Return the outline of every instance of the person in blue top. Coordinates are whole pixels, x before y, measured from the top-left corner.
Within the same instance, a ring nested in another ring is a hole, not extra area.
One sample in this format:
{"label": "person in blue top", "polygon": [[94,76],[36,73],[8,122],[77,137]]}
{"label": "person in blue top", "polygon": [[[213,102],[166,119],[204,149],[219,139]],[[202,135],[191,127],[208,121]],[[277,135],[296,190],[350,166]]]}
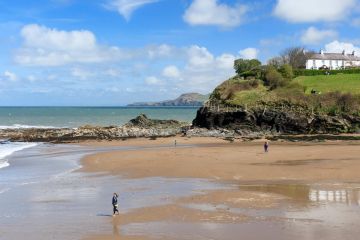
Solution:
{"label": "person in blue top", "polygon": [[112,200],[113,210],[113,215],[114,217],[116,212],[119,216],[118,205],[118,195],[119,194],[115,193],[114,192]]}

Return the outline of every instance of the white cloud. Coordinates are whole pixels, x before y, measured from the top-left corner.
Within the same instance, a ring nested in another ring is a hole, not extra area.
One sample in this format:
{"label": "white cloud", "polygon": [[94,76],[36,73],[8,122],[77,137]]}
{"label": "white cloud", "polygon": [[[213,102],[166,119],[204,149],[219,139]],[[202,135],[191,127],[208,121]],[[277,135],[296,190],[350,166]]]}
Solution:
{"label": "white cloud", "polygon": [[[195,45],[186,48],[187,54],[186,58],[187,58],[185,67],[180,70],[183,81],[175,83],[178,89],[186,89],[186,91],[191,91],[207,93],[211,91],[217,85],[230,77],[234,75],[234,71],[233,67],[234,61],[236,57],[234,55],[226,53],[216,56],[211,53],[207,48]],[[172,86],[175,84],[171,82]]]}
{"label": "white cloud", "polygon": [[351,43],[335,41],[334,41],[330,43],[325,45],[325,50],[326,52],[339,53],[345,50],[345,52],[349,54],[353,52],[351,51],[355,51],[358,56],[360,53],[360,48]]}
{"label": "white cloud", "polygon": [[96,48],[96,39],[93,33],[89,31],[85,30],[73,31],[63,31],[55,29],[51,29],[46,27],[35,24],[25,25],[21,30],[21,35],[24,40],[24,45],[27,47],[46,49],[50,49],[65,50],[63,51],[70,50],[76,51],[83,50],[90,51]]}
{"label": "white cloud", "polygon": [[[84,30],[72,31],[63,31],[37,25],[27,25],[22,30],[23,46],[16,52],[14,57],[17,63],[32,66],[63,66],[59,68],[42,69],[43,76],[39,73],[35,78],[47,80],[46,83],[56,87],[78,88],[82,85],[79,81],[77,86],[71,86],[71,81],[75,78],[86,81],[86,87],[93,89],[104,89],[116,86],[120,80],[124,82],[124,91],[129,92],[140,91],[136,79],[143,79],[141,87],[145,91],[160,91],[159,85],[164,90],[182,92],[186,91],[207,92],[211,91],[214,87],[234,74],[233,63],[237,56],[230,53],[214,54],[205,47],[196,45],[179,47],[164,44],[147,46],[132,49],[100,45],[92,32]],[[259,53],[257,49],[249,48],[253,50],[241,51],[242,55],[254,57]],[[92,64],[87,63],[97,63],[96,66]],[[101,79],[105,81],[100,83]],[[175,79],[180,81],[172,81]]]}
{"label": "white cloud", "polygon": [[162,75],[165,77],[170,78],[176,78],[174,79],[180,78],[181,74],[179,70],[176,66],[172,65],[168,66],[163,69]]}
{"label": "white cloud", "polygon": [[277,3],[274,12],[275,15],[290,22],[298,23],[303,22],[333,21],[337,21],[346,18],[353,9],[354,6],[356,6],[357,0],[293,0],[277,0]]}
{"label": "white cloud", "polygon": [[79,68],[76,67],[71,70],[71,75],[76,78],[83,80],[85,80],[94,75],[93,73],[87,70],[80,68]]}
{"label": "white cloud", "polygon": [[190,67],[198,68],[205,67],[206,67],[214,61],[214,56],[204,47],[200,47],[196,45],[193,45],[187,49],[188,61]]}
{"label": "white cloud", "polygon": [[147,4],[158,2],[158,0],[113,0],[108,3],[107,8],[118,11],[127,21],[129,21],[134,11],[138,9]]}
{"label": "white cloud", "polygon": [[240,58],[247,59],[256,59],[258,57],[259,51],[258,49],[254,48],[246,48],[244,49],[239,51],[240,57]]}
{"label": "white cloud", "polygon": [[244,16],[248,9],[245,5],[236,4],[235,6],[231,6],[221,3],[217,0],[193,0],[190,6],[186,11],[183,17],[186,22],[191,25],[212,25],[229,28],[230,27],[234,27],[240,25],[244,20]]}
{"label": "white cloud", "polygon": [[110,69],[106,69],[103,73],[104,73],[104,75],[112,77],[117,77],[121,76],[121,72],[119,70],[112,68],[108,68]]}
{"label": "white cloud", "polygon": [[113,60],[118,58],[125,57],[125,53],[121,52],[120,48],[114,47],[102,46],[97,43],[95,35],[92,32],[84,30],[74,31],[65,31],[53,29],[35,24],[30,24],[23,27],[21,31],[21,35],[23,39],[23,46],[16,51],[14,59],[18,64],[33,66],[59,66],[74,63],[95,63]]}
{"label": "white cloud", "polygon": [[34,82],[38,79],[33,75],[29,75],[28,77],[27,75],[27,80],[31,82]]}
{"label": "white cloud", "polygon": [[330,41],[337,37],[337,32],[333,30],[320,30],[314,27],[309,27],[303,34],[301,37],[301,42],[305,44],[318,44],[324,41],[325,40]]}
{"label": "white cloud", "polygon": [[7,80],[12,81],[16,81],[18,79],[16,74],[12,72],[8,71],[6,71],[3,73],[3,77]]}
{"label": "white cloud", "polygon": [[222,54],[216,58],[216,63],[219,68],[224,69],[233,69],[234,63],[234,62],[236,58],[234,55],[230,54]]}
{"label": "white cloud", "polygon": [[145,79],[145,83],[148,85],[161,85],[162,83],[162,81],[156,77],[154,76],[149,76],[151,77],[148,77]]}
{"label": "white cloud", "polygon": [[171,56],[174,50],[172,47],[166,44],[160,44],[162,45],[150,46],[148,47],[147,51],[148,57],[154,59],[152,58],[163,57],[167,57]]}

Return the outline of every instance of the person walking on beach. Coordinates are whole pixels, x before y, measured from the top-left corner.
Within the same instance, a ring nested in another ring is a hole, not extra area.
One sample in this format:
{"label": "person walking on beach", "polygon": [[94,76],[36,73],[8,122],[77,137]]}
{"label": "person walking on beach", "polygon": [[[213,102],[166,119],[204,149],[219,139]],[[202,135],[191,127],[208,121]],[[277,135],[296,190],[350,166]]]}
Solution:
{"label": "person walking on beach", "polygon": [[264,152],[267,153],[268,151],[269,145],[267,141],[265,141],[264,146]]}
{"label": "person walking on beach", "polygon": [[116,212],[119,216],[118,205],[118,195],[119,194],[115,193],[114,192],[112,200],[113,210],[113,215],[114,217]]}

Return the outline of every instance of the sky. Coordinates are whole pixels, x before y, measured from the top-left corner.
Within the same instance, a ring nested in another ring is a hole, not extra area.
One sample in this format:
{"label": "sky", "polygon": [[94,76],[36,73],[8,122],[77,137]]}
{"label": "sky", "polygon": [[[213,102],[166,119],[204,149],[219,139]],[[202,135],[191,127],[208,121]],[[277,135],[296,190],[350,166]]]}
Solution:
{"label": "sky", "polygon": [[139,101],[156,101],[176,98],[180,94],[190,92],[209,93],[220,83],[234,75],[233,61],[238,58],[250,59],[256,58],[265,63],[288,47],[303,46],[310,50],[332,52],[355,51],[360,55],[360,0],[170,0],[39,0],[35,1],[21,0],[0,0],[0,106],[120,106]]}

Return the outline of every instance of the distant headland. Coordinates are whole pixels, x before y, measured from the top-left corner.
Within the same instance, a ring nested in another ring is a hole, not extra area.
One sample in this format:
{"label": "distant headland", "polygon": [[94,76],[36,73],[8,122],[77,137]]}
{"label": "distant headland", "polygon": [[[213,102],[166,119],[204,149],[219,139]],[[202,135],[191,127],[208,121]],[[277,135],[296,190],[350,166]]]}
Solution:
{"label": "distant headland", "polygon": [[147,107],[168,106],[202,106],[207,99],[208,101],[209,95],[205,95],[198,93],[186,93],[181,95],[177,98],[173,100],[168,100],[157,102],[141,102],[133,103],[126,106],[133,107],[141,107],[145,106]]}

